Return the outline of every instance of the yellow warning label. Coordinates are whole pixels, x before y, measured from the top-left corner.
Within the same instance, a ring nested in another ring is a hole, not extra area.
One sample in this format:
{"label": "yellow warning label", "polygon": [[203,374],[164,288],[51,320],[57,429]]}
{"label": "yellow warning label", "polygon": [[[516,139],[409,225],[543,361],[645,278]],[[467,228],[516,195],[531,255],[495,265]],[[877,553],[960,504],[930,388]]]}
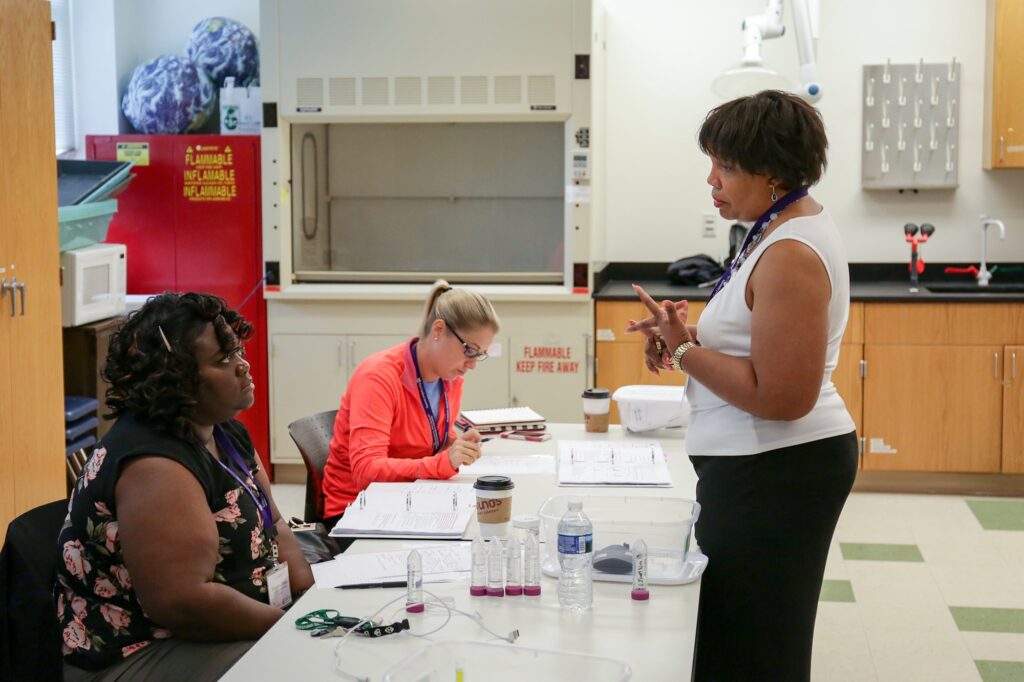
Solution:
{"label": "yellow warning label", "polygon": [[149,166],[149,143],[138,143],[120,142],[116,144],[116,160],[120,162],[128,161],[132,162],[137,166]]}
{"label": "yellow warning label", "polygon": [[192,201],[231,201],[237,197],[236,171],[233,167],[233,152],[230,145],[205,144],[186,147],[183,174],[183,198]]}

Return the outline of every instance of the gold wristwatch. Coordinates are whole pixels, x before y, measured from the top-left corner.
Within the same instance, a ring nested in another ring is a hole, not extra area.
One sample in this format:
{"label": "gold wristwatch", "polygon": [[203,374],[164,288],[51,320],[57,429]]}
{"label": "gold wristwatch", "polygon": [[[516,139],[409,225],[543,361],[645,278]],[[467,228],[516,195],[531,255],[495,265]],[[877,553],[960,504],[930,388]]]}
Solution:
{"label": "gold wristwatch", "polygon": [[688,341],[679,345],[672,354],[671,363],[674,370],[678,371],[682,371],[680,364],[685,353],[692,348],[699,345],[693,341]]}

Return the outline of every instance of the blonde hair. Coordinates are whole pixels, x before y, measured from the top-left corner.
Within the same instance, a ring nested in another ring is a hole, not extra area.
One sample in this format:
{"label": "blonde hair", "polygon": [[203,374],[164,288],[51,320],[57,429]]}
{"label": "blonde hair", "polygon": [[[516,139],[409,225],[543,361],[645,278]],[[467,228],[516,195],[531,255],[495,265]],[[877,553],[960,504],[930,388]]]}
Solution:
{"label": "blonde hair", "polygon": [[443,279],[435,282],[426,300],[423,320],[420,330],[420,337],[424,338],[428,336],[435,321],[441,319],[447,326],[459,329],[473,329],[487,327],[497,334],[500,328],[500,322],[493,306],[487,298],[470,290],[453,288]]}

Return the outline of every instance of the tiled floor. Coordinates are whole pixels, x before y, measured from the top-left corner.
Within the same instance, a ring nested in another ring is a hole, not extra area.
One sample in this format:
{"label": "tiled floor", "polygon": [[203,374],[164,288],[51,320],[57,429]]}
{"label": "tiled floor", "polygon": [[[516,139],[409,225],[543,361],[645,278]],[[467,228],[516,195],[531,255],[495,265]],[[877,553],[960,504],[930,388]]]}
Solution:
{"label": "tiled floor", "polygon": [[[824,682],[1024,682],[1024,499],[855,493],[851,496],[840,520],[828,561],[817,619],[812,678]],[[303,485],[273,485],[273,494],[283,514],[301,516],[304,502]]]}

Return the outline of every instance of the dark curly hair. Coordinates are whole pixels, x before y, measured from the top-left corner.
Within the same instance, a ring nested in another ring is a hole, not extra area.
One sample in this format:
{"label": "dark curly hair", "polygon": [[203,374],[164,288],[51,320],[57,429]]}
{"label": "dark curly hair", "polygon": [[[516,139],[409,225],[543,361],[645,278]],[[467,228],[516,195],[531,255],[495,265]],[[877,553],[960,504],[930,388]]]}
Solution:
{"label": "dark curly hair", "polygon": [[827,165],[827,139],[821,115],[816,109],[795,95],[775,90],[766,90],[751,96],[737,98],[710,111],[701,127],[698,137],[699,146],[704,153],[736,165],[748,173],[778,178],[782,189],[788,191],[801,186],[811,186],[819,181]]}
{"label": "dark curly hair", "polygon": [[170,434],[185,439],[194,439],[191,420],[194,415],[199,387],[198,364],[195,357],[195,346],[206,325],[212,323],[222,351],[227,354],[238,349],[241,342],[252,336],[253,328],[239,313],[229,308],[222,299],[211,294],[166,292],[151,298],[138,310],[130,314],[112,338],[102,376],[111,385],[106,392],[106,403],[112,412],[107,418],[112,419],[131,411]]}

